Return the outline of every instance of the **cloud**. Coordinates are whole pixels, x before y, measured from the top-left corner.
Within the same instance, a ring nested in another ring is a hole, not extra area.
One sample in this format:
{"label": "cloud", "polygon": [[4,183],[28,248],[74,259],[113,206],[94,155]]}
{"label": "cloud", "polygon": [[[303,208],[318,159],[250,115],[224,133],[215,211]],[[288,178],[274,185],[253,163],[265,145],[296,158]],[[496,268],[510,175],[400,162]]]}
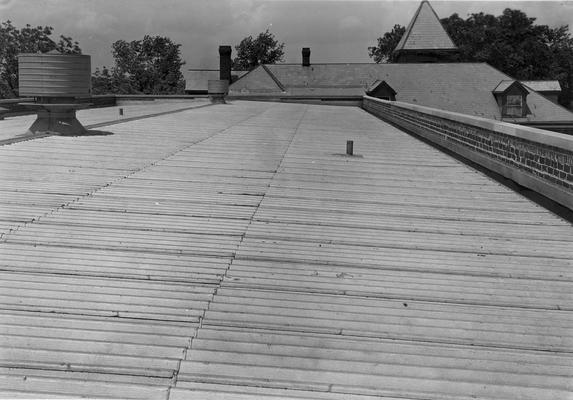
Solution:
{"label": "cloud", "polygon": [[[181,54],[187,62],[186,68],[216,68],[218,64],[218,45],[236,46],[245,36],[255,35],[269,28],[279,42],[285,42],[286,61],[299,63],[301,47],[311,47],[313,61],[318,62],[369,62],[367,47],[375,44],[376,39],[391,29],[394,24],[407,25],[419,4],[419,0],[44,0],[0,0],[0,20],[11,20],[18,28],[26,24],[54,26],[54,35],[64,34],[78,40],[84,54],[92,54],[92,66],[110,65],[113,61],[110,50],[113,42],[120,39],[129,41],[141,39],[145,34],[166,36],[181,44]],[[521,9],[531,17],[537,17],[537,23],[553,25],[568,23],[573,26],[573,1],[456,1],[430,0],[439,17],[446,17],[456,12],[464,19],[468,13],[481,11],[497,15],[506,7]]]}
{"label": "cloud", "polygon": [[339,28],[345,30],[351,30],[357,28],[359,28],[363,26],[363,21],[358,17],[354,15],[350,15],[343,18],[339,23]]}
{"label": "cloud", "polygon": [[264,23],[266,16],[266,7],[265,3],[246,0],[244,1],[229,2],[230,14],[234,25],[249,26],[257,27]]}
{"label": "cloud", "polygon": [[0,0],[0,10],[3,9],[8,9],[12,5],[14,1],[12,0]]}
{"label": "cloud", "polygon": [[116,16],[105,14],[92,10],[85,9],[80,11],[78,16],[74,20],[73,29],[74,31],[95,32],[93,33],[99,32],[108,31],[119,23]]}

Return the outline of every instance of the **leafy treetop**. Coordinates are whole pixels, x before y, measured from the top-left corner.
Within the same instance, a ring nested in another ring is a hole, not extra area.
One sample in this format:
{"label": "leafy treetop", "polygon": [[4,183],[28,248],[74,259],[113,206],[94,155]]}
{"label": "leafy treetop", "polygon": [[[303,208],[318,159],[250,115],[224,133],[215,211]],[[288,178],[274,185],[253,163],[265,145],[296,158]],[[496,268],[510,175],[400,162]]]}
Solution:
{"label": "leafy treetop", "polygon": [[49,26],[44,27],[40,26],[34,27],[27,25],[23,28],[19,29],[13,25],[11,21],[8,21],[0,23],[0,98],[7,98],[18,97],[18,61],[17,57],[19,53],[44,53],[52,51],[57,51],[63,54],[81,54],[81,50],[77,42],[68,36],[61,35],[56,42],[50,37],[53,32],[53,28]]}
{"label": "leafy treetop", "polygon": [[370,57],[377,63],[386,63],[391,61],[391,56],[394,49],[395,49],[405,32],[406,28],[398,24],[396,24],[390,32],[386,32],[383,36],[377,39],[377,46],[369,47],[368,49]]}
{"label": "leafy treetop", "polygon": [[244,38],[235,48],[237,52],[237,56],[233,61],[233,69],[238,70],[251,70],[261,64],[271,64],[282,61],[284,56],[284,43],[278,43],[274,35],[268,29],[264,32],[260,33],[256,39],[251,36]]}
{"label": "leafy treetop", "polygon": [[104,66],[100,71],[98,67],[92,76],[92,90],[94,94],[114,93],[119,94],[171,94],[182,93],[184,89],[184,83],[181,68],[185,63],[180,56],[180,44],[176,44],[170,39],[166,37],[146,35],[143,39],[129,42],[118,40],[112,44],[112,52],[115,62],[111,70]]}

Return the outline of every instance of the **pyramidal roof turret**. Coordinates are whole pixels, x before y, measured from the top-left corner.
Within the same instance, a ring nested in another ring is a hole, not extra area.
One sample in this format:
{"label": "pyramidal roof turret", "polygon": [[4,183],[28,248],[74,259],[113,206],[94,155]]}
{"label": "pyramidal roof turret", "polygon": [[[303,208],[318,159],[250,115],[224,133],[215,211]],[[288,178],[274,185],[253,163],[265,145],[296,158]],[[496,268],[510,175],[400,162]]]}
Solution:
{"label": "pyramidal roof turret", "polygon": [[394,55],[397,56],[404,52],[413,53],[439,54],[441,52],[454,52],[458,49],[445,30],[440,21],[438,16],[428,1],[424,0],[419,6],[400,41],[394,50]]}

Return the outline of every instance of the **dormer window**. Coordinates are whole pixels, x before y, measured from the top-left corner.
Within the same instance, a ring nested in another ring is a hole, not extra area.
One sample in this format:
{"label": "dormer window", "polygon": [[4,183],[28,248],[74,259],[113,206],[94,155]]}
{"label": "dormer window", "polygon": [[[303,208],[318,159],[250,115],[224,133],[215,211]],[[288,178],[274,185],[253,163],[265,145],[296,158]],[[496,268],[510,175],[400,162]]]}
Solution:
{"label": "dormer window", "polygon": [[518,118],[523,116],[523,97],[520,95],[506,95],[505,116],[515,117],[519,117]]}
{"label": "dormer window", "polygon": [[507,80],[502,82],[494,89],[493,93],[500,109],[501,118],[524,118],[529,112],[526,101],[528,91],[519,81]]}
{"label": "dormer window", "polygon": [[366,94],[369,96],[381,99],[383,100],[394,101],[396,100],[395,95],[397,94],[395,90],[389,85],[384,81],[377,80],[371,84],[366,90]]}

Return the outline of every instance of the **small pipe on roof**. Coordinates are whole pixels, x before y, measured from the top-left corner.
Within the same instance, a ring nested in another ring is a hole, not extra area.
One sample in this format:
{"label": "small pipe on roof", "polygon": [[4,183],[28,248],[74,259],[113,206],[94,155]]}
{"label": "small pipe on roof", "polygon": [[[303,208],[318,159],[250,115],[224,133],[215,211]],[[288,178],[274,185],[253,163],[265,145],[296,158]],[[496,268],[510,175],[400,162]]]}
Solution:
{"label": "small pipe on roof", "polygon": [[346,147],[346,154],[352,156],[353,154],[353,141],[351,140],[347,140]]}

